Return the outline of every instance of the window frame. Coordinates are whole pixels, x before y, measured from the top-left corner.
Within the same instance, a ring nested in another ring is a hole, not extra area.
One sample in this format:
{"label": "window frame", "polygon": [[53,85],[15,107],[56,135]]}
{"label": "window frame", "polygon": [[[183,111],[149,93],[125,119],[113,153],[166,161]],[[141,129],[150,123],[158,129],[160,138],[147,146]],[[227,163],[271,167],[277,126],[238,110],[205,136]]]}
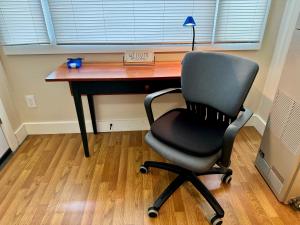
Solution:
{"label": "window frame", "polygon": [[[134,45],[132,44],[128,45],[124,44],[86,44],[58,45],[56,42],[54,27],[52,21],[48,0],[40,0],[45,20],[45,22],[50,44],[41,44],[19,45],[12,45],[2,46],[3,50],[6,55],[17,55],[48,54],[68,54],[91,53],[122,53],[128,50],[151,50],[155,52],[185,52],[191,50],[191,44],[138,44]],[[218,16],[219,4],[220,0],[216,0],[216,8],[215,12],[212,39],[211,43],[205,44],[195,44],[195,50],[220,51],[245,50],[259,50],[261,47],[266,27],[271,4],[272,0],[268,0],[266,11],[264,18],[261,35],[258,43],[214,43],[216,28],[216,24]]]}

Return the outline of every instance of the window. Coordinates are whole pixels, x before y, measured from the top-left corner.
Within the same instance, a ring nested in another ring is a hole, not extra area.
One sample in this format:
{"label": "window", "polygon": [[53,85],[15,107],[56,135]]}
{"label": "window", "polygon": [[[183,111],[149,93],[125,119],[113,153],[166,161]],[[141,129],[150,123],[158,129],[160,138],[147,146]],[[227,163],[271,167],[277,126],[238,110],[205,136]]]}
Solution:
{"label": "window", "polygon": [[49,43],[49,41],[43,14],[42,11],[41,4],[39,0],[33,0],[29,1],[23,0],[0,0],[0,31],[1,43],[5,45],[35,44],[45,44]]}
{"label": "window", "polygon": [[261,36],[264,30],[265,17],[268,5],[268,1],[264,0],[220,0],[219,5],[219,11],[217,21],[215,41],[217,43],[244,43],[248,42],[257,43],[261,41]]}
{"label": "window", "polygon": [[78,44],[101,43],[111,44],[114,43],[125,44],[138,43],[142,44],[169,43],[188,43],[192,40],[190,34],[191,30],[182,26],[187,15],[193,15],[200,27],[197,30],[197,42],[209,43],[211,40],[216,1],[214,0],[204,0],[200,1],[192,0],[116,0],[91,0],[86,2],[79,0],[72,0],[72,4],[69,0],[49,0],[49,4],[56,37],[57,44]]}
{"label": "window", "polygon": [[191,43],[191,29],[182,26],[186,17],[192,15],[196,22],[196,44],[210,46],[229,45],[231,49],[258,49],[262,39],[271,0],[141,0],[34,0],[0,0],[0,24],[1,44],[9,45],[37,44],[50,47],[69,46],[75,45],[104,47],[111,46],[155,46],[183,46]]}

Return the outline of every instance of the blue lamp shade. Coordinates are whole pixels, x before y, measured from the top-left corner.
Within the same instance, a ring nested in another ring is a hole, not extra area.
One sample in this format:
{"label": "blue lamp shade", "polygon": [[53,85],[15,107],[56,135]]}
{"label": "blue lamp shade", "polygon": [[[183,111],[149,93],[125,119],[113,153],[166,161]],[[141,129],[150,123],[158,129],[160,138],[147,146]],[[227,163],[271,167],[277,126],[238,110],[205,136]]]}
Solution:
{"label": "blue lamp shade", "polygon": [[197,25],[196,24],[192,16],[188,16],[185,21],[183,25],[184,26],[189,26],[193,27]]}

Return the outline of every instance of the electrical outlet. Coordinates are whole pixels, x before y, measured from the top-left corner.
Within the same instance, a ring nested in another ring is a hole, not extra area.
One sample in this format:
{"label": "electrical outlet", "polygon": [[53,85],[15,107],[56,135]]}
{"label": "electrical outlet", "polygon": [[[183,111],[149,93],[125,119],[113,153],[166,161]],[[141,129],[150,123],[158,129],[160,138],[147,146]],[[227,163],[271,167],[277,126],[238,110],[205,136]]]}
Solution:
{"label": "electrical outlet", "polygon": [[37,107],[36,100],[35,101],[35,96],[33,95],[26,95],[25,97],[26,103],[29,108],[33,108]]}

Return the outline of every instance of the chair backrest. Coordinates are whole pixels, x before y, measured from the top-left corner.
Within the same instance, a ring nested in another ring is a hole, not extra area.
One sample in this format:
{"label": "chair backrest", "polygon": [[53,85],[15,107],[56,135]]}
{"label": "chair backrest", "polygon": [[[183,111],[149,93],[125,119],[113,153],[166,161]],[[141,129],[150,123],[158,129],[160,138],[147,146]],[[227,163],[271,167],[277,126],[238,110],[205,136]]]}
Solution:
{"label": "chair backrest", "polygon": [[247,59],[235,56],[218,53],[192,52],[188,52],[185,56],[182,62],[182,76],[181,83],[183,95],[188,104],[188,106],[194,104],[199,104],[214,110],[217,112],[215,113],[221,112],[228,116],[228,118],[235,118],[239,113],[255,78],[259,68],[256,63]]}
{"label": "chair backrest", "polygon": [[199,119],[206,122],[211,124],[215,124],[219,126],[228,127],[230,123],[234,121],[237,118],[235,117],[231,117],[207,105],[201,104],[202,103],[197,103],[186,101],[187,109],[189,111],[197,115]]}

